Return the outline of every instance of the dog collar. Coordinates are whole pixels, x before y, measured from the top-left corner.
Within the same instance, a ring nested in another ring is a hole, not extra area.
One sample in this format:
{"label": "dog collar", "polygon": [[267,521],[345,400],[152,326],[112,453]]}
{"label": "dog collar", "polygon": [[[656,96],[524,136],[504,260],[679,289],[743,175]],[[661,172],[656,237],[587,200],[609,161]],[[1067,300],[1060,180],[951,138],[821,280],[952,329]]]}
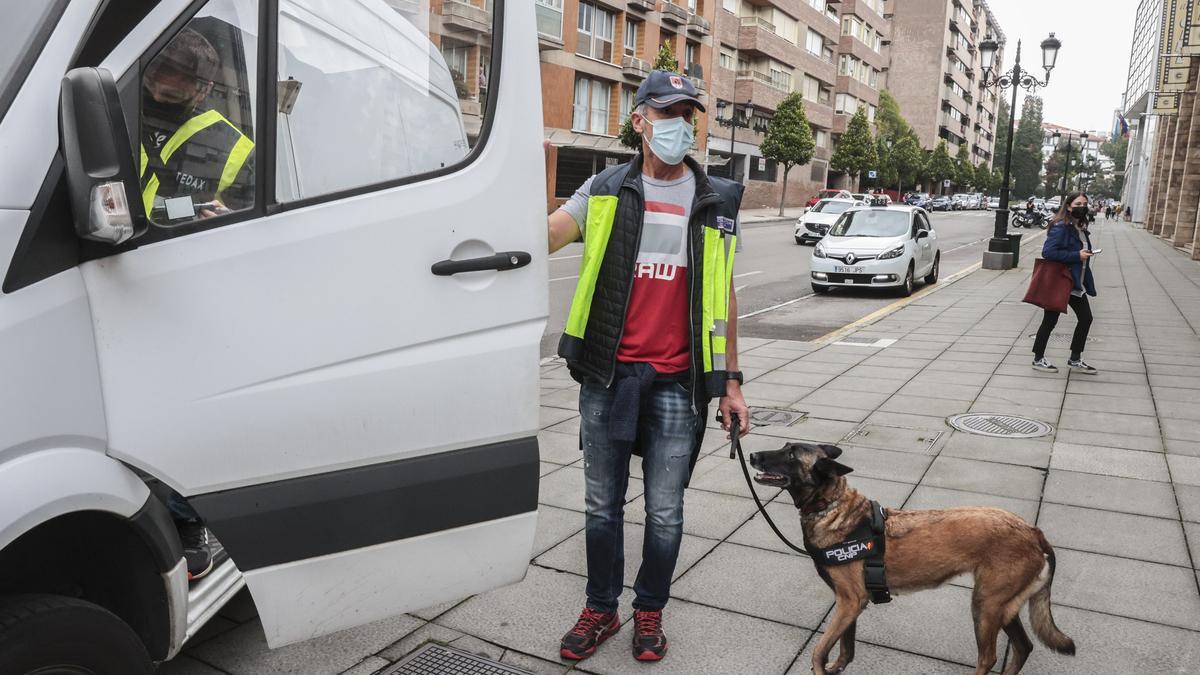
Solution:
{"label": "dog collar", "polygon": [[802,506],[800,510],[802,515],[809,515],[823,511],[829,507],[829,501],[822,499],[814,502],[810,502]]}

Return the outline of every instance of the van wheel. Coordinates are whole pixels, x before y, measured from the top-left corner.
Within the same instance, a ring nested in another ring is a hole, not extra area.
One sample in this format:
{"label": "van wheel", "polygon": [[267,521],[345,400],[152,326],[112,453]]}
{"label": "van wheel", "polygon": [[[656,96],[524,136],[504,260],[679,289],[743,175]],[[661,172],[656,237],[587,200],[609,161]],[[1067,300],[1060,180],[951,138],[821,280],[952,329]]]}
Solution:
{"label": "van wheel", "polygon": [[105,675],[112,673],[152,675],[154,667],[145,647],[135,632],[117,616],[100,606],[81,600],[63,596],[41,594],[14,596],[0,600],[0,674],[46,672],[86,675]]}
{"label": "van wheel", "polygon": [[912,295],[914,288],[914,267],[911,262],[908,268],[906,274],[903,284],[898,288],[898,292],[901,297],[907,297]]}
{"label": "van wheel", "polygon": [[940,261],[940,252],[936,253],[934,262],[928,275],[924,279],[925,284],[930,285],[935,284],[938,280]]}

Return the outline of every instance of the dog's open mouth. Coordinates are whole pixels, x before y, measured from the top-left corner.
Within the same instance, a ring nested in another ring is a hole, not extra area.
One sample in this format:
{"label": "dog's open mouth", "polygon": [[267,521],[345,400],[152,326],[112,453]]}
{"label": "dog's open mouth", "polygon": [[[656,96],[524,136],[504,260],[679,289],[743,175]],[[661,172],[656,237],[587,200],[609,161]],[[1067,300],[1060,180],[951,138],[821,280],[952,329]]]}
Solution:
{"label": "dog's open mouth", "polygon": [[768,472],[760,472],[755,475],[754,480],[759,483],[765,485],[777,487],[785,487],[789,484],[790,480],[787,476]]}

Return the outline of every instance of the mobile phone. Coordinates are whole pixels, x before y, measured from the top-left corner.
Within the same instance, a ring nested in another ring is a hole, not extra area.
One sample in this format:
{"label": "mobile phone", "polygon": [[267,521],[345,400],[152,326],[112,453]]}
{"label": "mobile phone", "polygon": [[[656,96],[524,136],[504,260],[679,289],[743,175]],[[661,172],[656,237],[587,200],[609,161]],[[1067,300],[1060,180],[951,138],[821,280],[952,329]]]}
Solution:
{"label": "mobile phone", "polygon": [[1098,249],[1093,249],[1091,252],[1092,255],[1097,255],[1101,253],[1103,249],[1102,249],[1096,248]]}

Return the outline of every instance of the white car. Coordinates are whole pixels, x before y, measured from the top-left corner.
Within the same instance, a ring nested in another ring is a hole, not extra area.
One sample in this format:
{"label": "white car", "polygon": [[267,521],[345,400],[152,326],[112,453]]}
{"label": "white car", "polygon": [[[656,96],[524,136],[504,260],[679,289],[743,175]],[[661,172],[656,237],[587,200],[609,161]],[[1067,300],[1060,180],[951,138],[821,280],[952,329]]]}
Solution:
{"label": "white car", "polygon": [[814,248],[811,263],[811,285],[815,293],[827,293],[833,286],[856,287],[891,287],[905,296],[912,294],[916,278],[923,278],[926,284],[936,283],[939,274],[940,252],[936,234],[930,224],[927,212],[921,208],[906,206],[851,208],[842,214],[827,234]]}
{"label": "white car", "polygon": [[810,242],[815,242],[820,240],[838,218],[842,214],[849,208],[866,205],[860,200],[841,198],[831,198],[821,200],[815,205],[804,213],[797,221],[794,235],[796,243],[800,245]]}
{"label": "white car", "polygon": [[999,209],[1000,201],[999,197],[987,197],[987,209],[993,210]]}

